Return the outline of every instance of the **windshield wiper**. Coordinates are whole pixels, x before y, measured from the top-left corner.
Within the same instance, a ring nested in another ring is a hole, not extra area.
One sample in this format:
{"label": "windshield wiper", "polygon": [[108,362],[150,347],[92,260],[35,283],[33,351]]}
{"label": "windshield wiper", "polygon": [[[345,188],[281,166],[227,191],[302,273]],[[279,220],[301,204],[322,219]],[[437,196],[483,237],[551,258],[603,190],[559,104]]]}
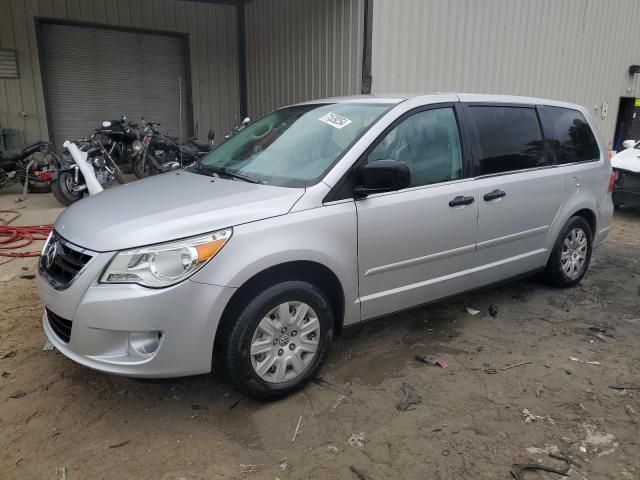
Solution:
{"label": "windshield wiper", "polygon": [[260,179],[256,179],[242,174],[222,167],[218,167],[206,165],[204,165],[200,159],[197,163],[196,166],[199,170],[209,172],[216,174],[220,176],[225,176],[237,179],[256,184],[260,183]]}

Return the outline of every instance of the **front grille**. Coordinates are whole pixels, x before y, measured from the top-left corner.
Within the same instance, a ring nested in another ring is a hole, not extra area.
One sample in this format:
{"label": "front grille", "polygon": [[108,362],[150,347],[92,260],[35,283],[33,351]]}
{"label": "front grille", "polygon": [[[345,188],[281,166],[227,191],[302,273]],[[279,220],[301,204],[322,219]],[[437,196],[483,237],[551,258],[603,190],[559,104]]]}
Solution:
{"label": "front grille", "polygon": [[63,289],[68,287],[92,257],[87,251],[82,249],[67,242],[54,232],[49,242],[40,259],[39,266],[41,272],[45,274],[51,284],[58,289]]}
{"label": "front grille", "polygon": [[61,317],[55,314],[48,309],[46,309],[47,316],[50,326],[55,334],[59,339],[65,343],[68,343],[70,339],[72,327],[72,322]]}

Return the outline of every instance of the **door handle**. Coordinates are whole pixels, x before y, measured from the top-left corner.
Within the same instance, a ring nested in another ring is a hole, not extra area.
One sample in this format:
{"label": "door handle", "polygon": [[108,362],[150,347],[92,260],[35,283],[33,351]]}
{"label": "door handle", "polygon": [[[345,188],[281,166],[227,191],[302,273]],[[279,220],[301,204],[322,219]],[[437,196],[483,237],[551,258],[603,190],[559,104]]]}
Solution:
{"label": "door handle", "polygon": [[475,201],[473,196],[457,196],[449,202],[449,206],[452,207],[462,206],[471,204]]}
{"label": "door handle", "polygon": [[503,190],[496,189],[484,195],[484,197],[483,197],[485,201],[490,201],[498,199],[506,196],[506,192],[502,191]]}

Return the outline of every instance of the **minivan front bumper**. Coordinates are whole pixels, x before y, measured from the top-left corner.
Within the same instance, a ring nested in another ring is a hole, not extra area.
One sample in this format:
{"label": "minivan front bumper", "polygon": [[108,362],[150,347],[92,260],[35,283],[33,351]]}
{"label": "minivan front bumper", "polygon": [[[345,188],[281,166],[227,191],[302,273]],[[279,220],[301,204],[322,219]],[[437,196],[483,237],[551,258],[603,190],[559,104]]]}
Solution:
{"label": "minivan front bumper", "polygon": [[[152,289],[134,285],[107,285],[95,283],[95,275],[84,292],[78,291],[84,282],[76,281],[67,291],[56,290],[43,275],[38,274],[38,286],[45,308],[42,318],[44,331],[49,339],[60,352],[76,362],[95,370],[132,377],[151,378],[177,377],[211,372],[213,344],[220,317],[235,288],[198,283],[188,280],[172,287],[161,289]],[[131,334],[145,336],[145,332],[158,333],[159,344],[150,354],[138,354],[130,345]],[[90,273],[86,271],[81,277]]]}

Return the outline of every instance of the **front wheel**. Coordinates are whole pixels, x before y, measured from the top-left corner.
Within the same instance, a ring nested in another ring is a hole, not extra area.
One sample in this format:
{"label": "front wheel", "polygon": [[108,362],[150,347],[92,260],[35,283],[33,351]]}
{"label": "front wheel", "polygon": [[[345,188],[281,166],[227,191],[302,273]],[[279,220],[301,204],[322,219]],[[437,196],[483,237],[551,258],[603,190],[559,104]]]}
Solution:
{"label": "front wheel", "polygon": [[546,272],[548,280],[556,286],[564,288],[573,286],[580,282],[588,269],[592,253],[592,245],[593,235],[590,225],[584,218],[575,216],[569,219],[557,239],[547,265]]}
{"label": "front wheel", "polygon": [[61,203],[66,206],[70,205],[78,200],[82,197],[82,193],[73,191],[74,178],[71,172],[61,172],[56,179],[51,182],[51,190],[55,198]]}
{"label": "front wheel", "polygon": [[135,160],[133,168],[135,176],[139,179],[145,178],[149,176],[157,174],[156,168],[152,165],[150,160],[147,160],[146,156],[138,156]]}
{"label": "front wheel", "polygon": [[237,318],[230,319],[230,328],[221,330],[223,335],[222,364],[226,374],[234,385],[248,395],[258,400],[271,400],[282,397],[300,388],[313,378],[326,358],[333,337],[334,317],[330,302],[324,292],[312,284],[301,281],[287,281],[269,287],[250,301]]}

